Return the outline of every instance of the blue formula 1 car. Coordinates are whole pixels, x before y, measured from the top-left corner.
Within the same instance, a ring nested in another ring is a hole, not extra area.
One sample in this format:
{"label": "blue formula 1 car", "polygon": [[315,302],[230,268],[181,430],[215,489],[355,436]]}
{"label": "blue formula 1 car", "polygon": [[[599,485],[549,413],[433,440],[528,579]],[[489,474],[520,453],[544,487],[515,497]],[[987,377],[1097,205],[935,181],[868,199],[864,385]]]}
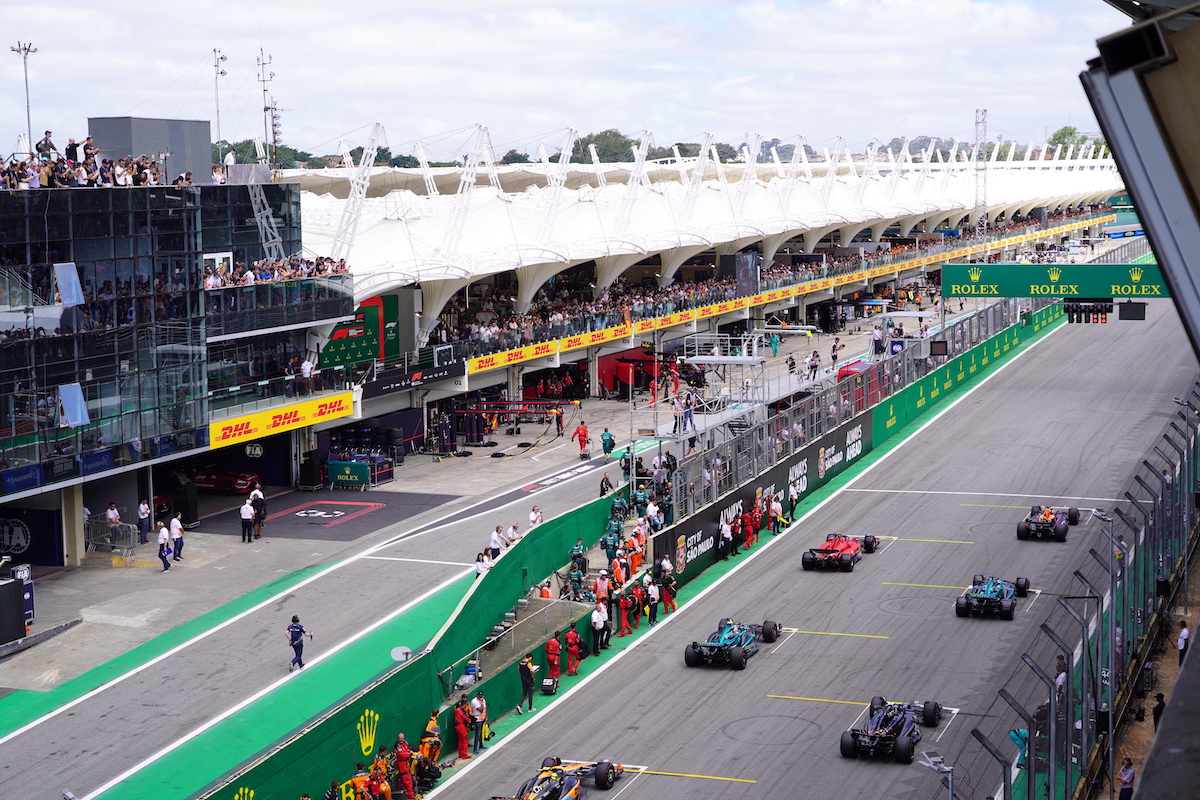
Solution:
{"label": "blue formula 1 car", "polygon": [[1018,540],[1027,540],[1031,538],[1051,538],[1059,542],[1066,542],[1069,527],[1079,524],[1080,518],[1079,508],[1074,507],[1052,507],[1032,506],[1030,514],[1022,521],[1018,523],[1017,536]]}
{"label": "blue formula 1 car", "polygon": [[958,617],[977,615],[999,616],[1002,620],[1013,620],[1018,598],[1026,597],[1030,589],[1029,578],[1018,577],[1015,582],[977,574],[973,578],[971,588],[955,600],[955,610]]}
{"label": "blue formula 1 car", "polygon": [[694,667],[709,663],[727,665],[734,669],[740,670],[745,668],[747,659],[758,652],[758,638],[769,643],[776,641],[782,629],[779,624],[768,620],[761,624],[737,623],[731,619],[723,618],[719,623],[718,629],[702,642],[694,642],[685,646],[684,662],[687,666]]}
{"label": "blue formula 1 car", "polygon": [[916,745],[922,740],[921,725],[934,727],[939,724],[943,710],[939,702],[927,701],[922,704],[914,703],[891,703],[881,696],[875,696],[871,701],[867,718],[863,725],[846,731],[841,735],[840,752],[843,757],[856,758],[860,755],[893,757],[900,763],[912,763]]}

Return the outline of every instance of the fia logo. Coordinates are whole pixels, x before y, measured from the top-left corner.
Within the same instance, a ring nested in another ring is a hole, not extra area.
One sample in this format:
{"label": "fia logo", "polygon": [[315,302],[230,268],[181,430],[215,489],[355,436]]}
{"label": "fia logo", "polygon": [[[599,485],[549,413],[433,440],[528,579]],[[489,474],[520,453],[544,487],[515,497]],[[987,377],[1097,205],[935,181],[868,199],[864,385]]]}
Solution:
{"label": "fia logo", "polygon": [[379,716],[376,712],[368,709],[363,712],[357,725],[360,748],[364,756],[369,756],[373,754]]}

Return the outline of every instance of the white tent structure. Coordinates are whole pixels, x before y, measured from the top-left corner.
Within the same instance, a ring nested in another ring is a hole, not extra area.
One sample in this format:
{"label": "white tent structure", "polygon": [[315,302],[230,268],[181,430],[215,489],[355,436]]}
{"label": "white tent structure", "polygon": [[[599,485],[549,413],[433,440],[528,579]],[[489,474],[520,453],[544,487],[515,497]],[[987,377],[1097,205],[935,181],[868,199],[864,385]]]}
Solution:
{"label": "white tent structure", "polygon": [[[349,260],[354,276],[357,301],[414,283],[423,289],[422,340],[434,329],[442,306],[460,289],[479,278],[507,271],[517,272],[517,309],[524,310],[547,278],[574,265],[596,261],[597,293],[647,256],[661,255],[660,285],[668,285],[687,258],[710,249],[725,255],[759,242],[768,263],[783,244],[800,236],[808,253],[832,231],[844,245],[868,230],[870,241],[879,241],[886,228],[898,225],[901,235],[960,223],[974,225],[978,172],[985,171],[988,221],[1028,214],[1034,208],[1064,209],[1104,200],[1124,186],[1111,158],[1091,147],[1078,154],[1012,146],[1007,159],[942,161],[930,152],[920,161],[870,148],[865,158],[851,156],[841,145],[821,160],[810,159],[801,145],[791,163],[755,163],[748,148],[741,163],[720,163],[707,141],[699,157],[645,162],[649,134],[630,163],[494,165],[483,126],[465,168],[346,168],[284,171],[282,180],[300,183],[304,243],[314,255],[330,255],[343,214],[360,214]],[[351,185],[365,177],[365,196],[355,203]]]}

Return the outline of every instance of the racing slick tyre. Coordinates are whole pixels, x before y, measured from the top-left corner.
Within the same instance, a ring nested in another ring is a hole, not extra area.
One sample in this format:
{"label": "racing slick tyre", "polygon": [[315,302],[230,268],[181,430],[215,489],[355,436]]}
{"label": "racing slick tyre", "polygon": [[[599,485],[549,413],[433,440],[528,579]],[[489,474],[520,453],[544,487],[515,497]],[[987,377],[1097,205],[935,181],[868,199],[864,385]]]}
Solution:
{"label": "racing slick tyre", "polygon": [[1067,523],[1059,521],[1054,524],[1052,528],[1053,538],[1058,542],[1066,542],[1069,528]]}
{"label": "racing slick tyre", "polygon": [[874,696],[871,700],[869,708],[869,716],[873,717],[886,706],[886,699],[882,696]]}
{"label": "racing slick tyre", "polygon": [[854,560],[852,556],[848,554],[843,554],[839,556],[838,566],[840,570],[844,572],[851,572],[854,568]]}
{"label": "racing slick tyre", "polygon": [[695,647],[692,643],[685,646],[684,662],[687,667],[696,667],[700,666],[704,663],[704,659],[700,652]]}
{"label": "racing slick tyre", "polygon": [[807,551],[802,554],[802,569],[806,571],[811,571],[815,569],[816,565],[815,558],[812,553]]}
{"label": "racing slick tyre", "polygon": [[840,743],[840,755],[846,758],[856,758],[858,755],[858,747],[856,738],[852,731],[847,730],[842,733]]}
{"label": "racing slick tyre", "polygon": [[914,759],[914,743],[911,737],[907,736],[901,736],[897,738],[894,749],[894,755],[896,762],[904,764],[911,764]]}
{"label": "racing slick tyre", "polygon": [[1018,577],[1015,583],[1016,595],[1019,597],[1025,597],[1027,596],[1031,586],[1029,579],[1024,577]]}
{"label": "racing slick tyre", "polygon": [[972,581],[972,586],[977,586],[983,584],[986,577],[982,574],[974,574]]}
{"label": "racing slick tyre", "polygon": [[1002,620],[1013,620],[1015,615],[1015,602],[1012,600],[1000,600],[998,616]]}
{"label": "racing slick tyre", "polygon": [[1027,522],[1023,521],[1018,523],[1016,536],[1018,540],[1028,540],[1030,537],[1030,531]]}
{"label": "racing slick tyre", "polygon": [[762,628],[762,637],[765,642],[772,643],[777,640],[781,629],[778,623],[771,621],[764,621]]}
{"label": "racing slick tyre", "polygon": [[958,617],[970,617],[970,609],[966,596],[959,596],[955,602],[955,612]]}
{"label": "racing slick tyre", "polygon": [[607,760],[596,764],[594,768],[594,781],[597,788],[605,790],[612,788],[617,777],[616,768]]}
{"label": "racing slick tyre", "polygon": [[1071,525],[1075,525],[1079,524],[1080,518],[1080,513],[1078,508],[1074,507],[1070,507],[1068,511],[1068,523]]}
{"label": "racing slick tyre", "polygon": [[729,664],[732,669],[739,670],[743,670],[746,666],[746,656],[743,648],[735,646],[730,648],[729,655]]}
{"label": "racing slick tyre", "polygon": [[927,701],[923,704],[922,715],[922,722],[925,726],[932,727],[936,727],[940,721],[941,715],[941,709],[938,703],[934,701]]}
{"label": "racing slick tyre", "polygon": [[863,549],[866,553],[870,554],[876,551],[878,543],[878,539],[873,535],[866,535],[863,540]]}

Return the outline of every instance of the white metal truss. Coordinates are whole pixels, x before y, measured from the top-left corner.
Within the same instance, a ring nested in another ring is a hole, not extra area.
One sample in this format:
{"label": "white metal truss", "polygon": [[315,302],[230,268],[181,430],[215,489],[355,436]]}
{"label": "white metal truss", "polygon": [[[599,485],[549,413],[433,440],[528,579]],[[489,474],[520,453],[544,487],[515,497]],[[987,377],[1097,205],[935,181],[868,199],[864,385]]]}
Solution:
{"label": "white metal truss", "polygon": [[985,150],[987,139],[987,109],[977,109],[975,116],[975,140],[972,156],[973,165],[975,170],[975,199],[974,208],[976,236],[985,236],[987,231],[987,181],[988,165]]}
{"label": "white metal truss", "polygon": [[248,188],[257,226],[264,251],[269,260],[282,261],[285,257],[279,232],[261,184],[251,183]]}
{"label": "white metal truss", "polygon": [[471,191],[475,185],[479,162],[483,153],[483,145],[487,127],[478,124],[473,147],[466,157],[464,166],[459,175],[459,185],[454,200],[450,222],[444,234],[440,252],[443,257],[448,257],[455,252],[461,238],[471,203]]}
{"label": "white metal truss", "polygon": [[381,123],[377,121],[372,124],[367,140],[360,158],[360,163],[355,167],[347,142],[342,139],[343,158],[348,168],[352,170],[349,195],[340,217],[331,252],[331,258],[336,261],[349,256],[361,217],[362,208],[370,183],[370,176],[384,131]]}
{"label": "white metal truss", "polygon": [[593,165],[598,186],[602,188],[607,185],[607,181],[603,171],[596,147],[594,143],[588,145],[589,152]]}
{"label": "white metal truss", "polygon": [[434,197],[440,194],[435,182],[433,174],[428,162],[426,151],[422,142],[417,141],[415,147],[423,178],[425,185],[427,196]]}
{"label": "white metal truss", "polygon": [[[689,225],[696,202],[703,184],[703,179],[709,150],[712,145],[713,135],[706,132],[703,137],[699,152],[689,179],[685,167],[680,166],[681,180],[685,181],[686,189],[682,218],[678,224],[682,227]],[[679,152],[677,146],[674,150],[677,156]]]}
{"label": "white metal truss", "polygon": [[629,176],[622,194],[617,219],[616,235],[618,238],[624,235],[632,221],[633,209],[641,188],[646,180],[645,161],[649,149],[652,145],[653,139],[652,134],[648,131],[643,131],[641,142],[633,151],[634,160],[633,173]]}

